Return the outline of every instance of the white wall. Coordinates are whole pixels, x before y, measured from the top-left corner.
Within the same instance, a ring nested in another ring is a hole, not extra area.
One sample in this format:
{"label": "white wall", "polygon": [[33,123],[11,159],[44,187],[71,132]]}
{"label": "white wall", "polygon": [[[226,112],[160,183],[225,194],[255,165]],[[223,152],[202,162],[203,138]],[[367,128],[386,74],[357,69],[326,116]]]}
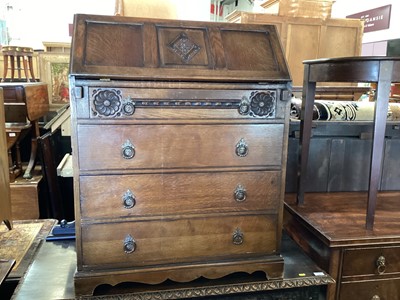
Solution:
{"label": "white wall", "polygon": [[363,38],[363,43],[368,43],[400,38],[400,1],[398,0],[336,0],[332,7],[332,18],[346,18],[346,16],[391,4],[392,5],[391,9],[390,28],[388,29],[377,31],[372,32],[364,33]]}
{"label": "white wall", "polygon": [[[113,15],[115,11],[115,0],[0,0],[0,19],[6,20],[11,38],[10,44],[17,45],[28,46],[38,49],[43,49],[42,41],[51,42],[63,42],[70,41],[68,33],[68,24],[73,23],[73,15],[76,13],[99,14],[104,15]],[[367,43],[400,38],[400,0],[336,0],[332,8],[332,17],[337,18],[344,18],[348,15],[390,4],[392,5],[391,21],[389,29],[364,34],[363,43]],[[210,0],[168,0],[176,6],[178,19],[195,20],[206,21],[210,19]],[[251,10],[250,5],[248,0],[240,0],[238,7],[231,7],[235,9],[249,11]],[[127,1],[139,1],[144,2],[150,0],[124,0]],[[13,7],[11,10],[6,10],[9,5]],[[255,0],[256,4],[261,0]]]}
{"label": "white wall", "polygon": [[[6,20],[7,25],[11,39],[9,45],[14,45],[27,46],[36,49],[44,49],[42,42],[68,42],[70,41],[68,24],[73,24],[73,14],[80,13],[106,15],[114,15],[115,11],[115,0],[11,0],[0,0],[0,19]],[[208,21],[210,17],[210,0],[168,0],[174,5],[177,12],[177,18],[180,19]],[[145,2],[149,0],[124,0],[127,1],[136,1]]]}

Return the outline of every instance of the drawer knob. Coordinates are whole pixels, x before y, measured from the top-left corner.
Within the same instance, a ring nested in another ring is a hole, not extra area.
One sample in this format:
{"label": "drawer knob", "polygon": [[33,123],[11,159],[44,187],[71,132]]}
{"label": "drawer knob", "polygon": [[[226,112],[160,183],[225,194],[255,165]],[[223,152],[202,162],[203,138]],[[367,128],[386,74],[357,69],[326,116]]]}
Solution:
{"label": "drawer knob", "polygon": [[129,190],[128,190],[124,193],[123,198],[123,202],[124,208],[129,209],[133,208],[135,206],[136,202],[136,198],[134,194]]}
{"label": "drawer knob", "polygon": [[245,115],[249,114],[250,108],[250,102],[247,97],[243,97],[239,105],[239,109],[238,110],[239,114],[244,115]]}
{"label": "drawer knob", "polygon": [[377,268],[378,275],[379,274],[383,274],[385,272],[386,268],[386,260],[384,256],[379,256],[376,262]]}
{"label": "drawer knob", "polygon": [[247,194],[247,193],[244,187],[239,184],[236,188],[234,192],[234,197],[237,202],[242,202],[246,200]]}
{"label": "drawer knob", "polygon": [[234,232],[232,237],[232,241],[234,245],[241,245],[244,241],[244,235],[238,227]]}
{"label": "drawer knob", "polygon": [[124,159],[132,159],[135,155],[135,148],[133,144],[128,140],[122,145],[122,155]]}
{"label": "drawer knob", "polygon": [[239,142],[236,145],[236,155],[240,157],[244,157],[247,156],[248,152],[249,152],[247,143],[245,142],[243,138],[241,138]]}
{"label": "drawer knob", "polygon": [[130,97],[129,98],[125,100],[125,102],[122,106],[122,111],[124,114],[129,116],[134,114],[135,110],[135,104]]}
{"label": "drawer knob", "polygon": [[378,295],[374,295],[371,299],[372,300],[380,300],[380,297]]}
{"label": "drawer knob", "polygon": [[128,234],[125,238],[124,240],[124,244],[123,249],[124,247],[124,252],[130,254],[128,253],[133,253],[136,249],[136,242],[132,236]]}

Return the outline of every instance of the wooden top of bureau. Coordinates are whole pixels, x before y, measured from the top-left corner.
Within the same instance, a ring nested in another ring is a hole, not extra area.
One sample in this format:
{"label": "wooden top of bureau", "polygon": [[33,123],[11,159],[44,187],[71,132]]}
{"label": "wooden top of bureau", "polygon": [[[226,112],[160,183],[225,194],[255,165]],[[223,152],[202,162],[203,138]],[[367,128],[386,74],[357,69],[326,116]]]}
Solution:
{"label": "wooden top of bureau", "polygon": [[72,54],[70,68],[70,74],[88,78],[100,78],[134,80],[164,80],[220,82],[287,82],[291,81],[290,76],[275,27],[271,25],[243,24],[239,27],[237,24],[185,21],[144,19],[125,17],[112,17],[79,14],[75,16],[74,27],[75,34],[72,46]]}

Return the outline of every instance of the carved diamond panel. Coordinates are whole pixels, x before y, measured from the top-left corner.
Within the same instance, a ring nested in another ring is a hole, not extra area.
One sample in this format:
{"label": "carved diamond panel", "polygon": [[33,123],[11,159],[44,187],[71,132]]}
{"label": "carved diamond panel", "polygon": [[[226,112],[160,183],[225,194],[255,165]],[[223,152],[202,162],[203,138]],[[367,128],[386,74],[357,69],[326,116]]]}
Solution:
{"label": "carved diamond panel", "polygon": [[168,48],[178,55],[183,61],[187,63],[188,62],[200,51],[201,47],[193,42],[194,41],[190,40],[186,33],[182,32],[171,42],[168,44]]}

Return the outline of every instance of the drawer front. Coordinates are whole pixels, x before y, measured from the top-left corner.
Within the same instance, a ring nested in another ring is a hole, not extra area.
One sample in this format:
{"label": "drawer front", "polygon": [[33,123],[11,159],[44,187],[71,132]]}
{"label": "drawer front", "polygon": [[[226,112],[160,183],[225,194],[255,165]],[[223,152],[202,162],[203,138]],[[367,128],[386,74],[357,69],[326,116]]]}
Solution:
{"label": "drawer front", "polygon": [[268,210],[272,212],[277,210],[280,197],[280,190],[281,172],[255,171],[251,172],[228,172],[194,173],[150,174],[132,175],[90,176],[81,176],[80,182],[81,213],[83,218],[110,218],[158,215],[163,215],[212,212],[244,211],[255,210]]}
{"label": "drawer front", "polygon": [[342,300],[357,299],[364,300],[389,300],[400,299],[400,280],[398,277],[397,279],[379,280],[359,282],[343,283],[340,287],[340,294],[339,299]]}
{"label": "drawer front", "polygon": [[84,171],[97,170],[146,169],[191,168],[263,166],[280,166],[282,161],[283,132],[284,124],[255,124],[253,125],[121,125],[110,126],[104,125],[82,125],[78,127],[78,144],[80,169]]}
{"label": "drawer front", "polygon": [[[229,89],[196,89],[188,88],[183,86],[179,88],[148,88],[104,87],[88,87],[88,102],[82,103],[77,118],[106,119],[131,119],[184,119],[191,115],[191,109],[197,112],[191,116],[195,119],[207,118],[229,119],[233,118],[246,119],[252,118],[267,119],[285,119],[288,101],[282,101],[282,89],[286,86],[279,85],[269,88],[257,90],[239,90],[236,85],[231,85]],[[132,85],[132,83],[125,83],[125,85]]]}
{"label": "drawer front", "polygon": [[396,247],[378,247],[374,248],[352,249],[345,250],[343,261],[343,276],[372,275],[382,275],[387,274],[400,273],[400,246]]}
{"label": "drawer front", "polygon": [[4,102],[5,103],[16,103],[25,104],[25,96],[24,89],[23,85],[10,85],[8,86],[3,86]]}
{"label": "drawer front", "polygon": [[131,222],[107,224],[93,224],[89,225],[83,224],[81,229],[82,251],[83,266],[87,268],[112,268],[119,267],[123,268],[170,263],[199,262],[204,261],[250,257],[266,254],[273,254],[276,250],[276,241],[277,223],[276,216],[250,216],[224,216],[212,218],[202,218]]}

